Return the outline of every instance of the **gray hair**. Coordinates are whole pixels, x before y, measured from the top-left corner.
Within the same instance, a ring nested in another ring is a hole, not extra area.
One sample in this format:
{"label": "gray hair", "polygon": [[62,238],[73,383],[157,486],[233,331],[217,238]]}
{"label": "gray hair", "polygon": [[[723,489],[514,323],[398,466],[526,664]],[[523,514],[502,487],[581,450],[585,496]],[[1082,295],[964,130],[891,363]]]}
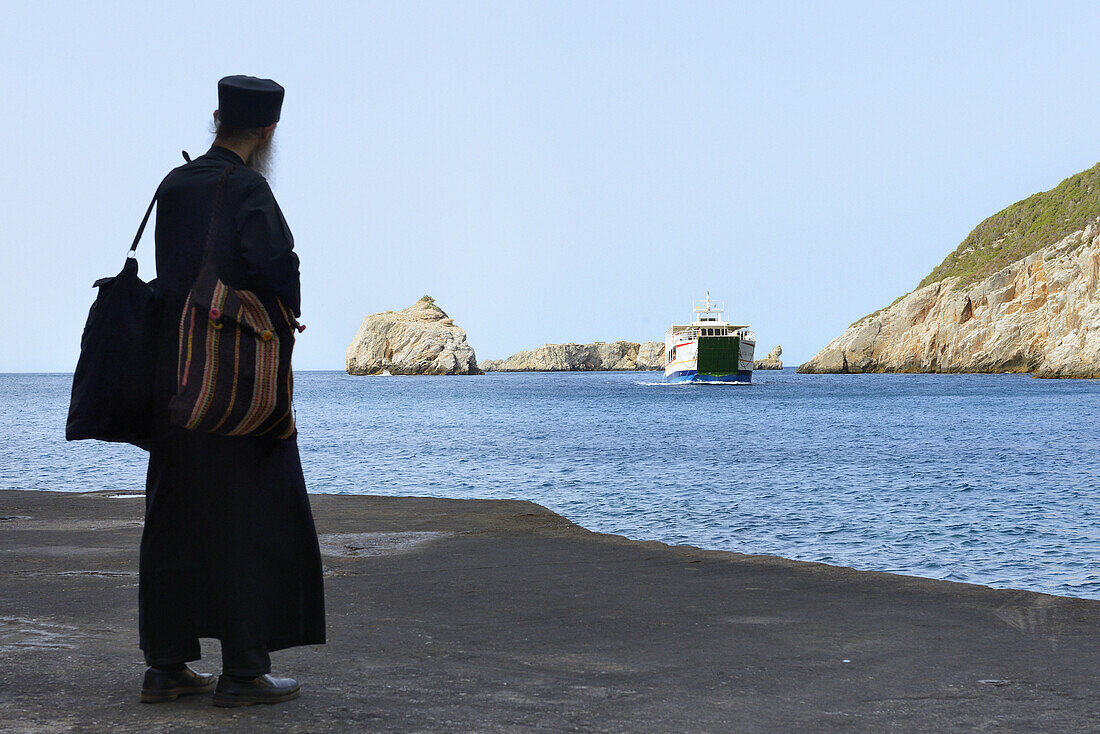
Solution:
{"label": "gray hair", "polygon": [[219,121],[215,120],[212,124],[211,133],[218,139],[241,142],[258,139],[262,134],[265,129],[264,127],[248,128],[231,126],[223,124]]}
{"label": "gray hair", "polygon": [[[267,179],[273,179],[274,171],[274,159],[276,151],[274,135],[268,141],[255,147],[245,165],[258,172]],[[223,142],[245,142],[259,139],[266,128],[245,128],[223,125],[216,121],[211,125],[211,133],[215,136],[214,143]]]}

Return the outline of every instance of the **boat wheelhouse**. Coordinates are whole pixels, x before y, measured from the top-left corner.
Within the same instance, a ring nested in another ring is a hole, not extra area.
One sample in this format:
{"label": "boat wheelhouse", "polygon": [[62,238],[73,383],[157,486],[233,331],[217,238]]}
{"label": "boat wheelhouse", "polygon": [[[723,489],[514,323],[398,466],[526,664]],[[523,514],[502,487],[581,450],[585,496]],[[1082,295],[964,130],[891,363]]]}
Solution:
{"label": "boat wheelhouse", "polygon": [[665,379],[671,383],[690,382],[751,382],[756,338],[749,325],[737,325],[726,322],[723,317],[724,311],[711,299],[708,291],[704,300],[693,308],[693,320],[690,324],[670,326],[665,337]]}

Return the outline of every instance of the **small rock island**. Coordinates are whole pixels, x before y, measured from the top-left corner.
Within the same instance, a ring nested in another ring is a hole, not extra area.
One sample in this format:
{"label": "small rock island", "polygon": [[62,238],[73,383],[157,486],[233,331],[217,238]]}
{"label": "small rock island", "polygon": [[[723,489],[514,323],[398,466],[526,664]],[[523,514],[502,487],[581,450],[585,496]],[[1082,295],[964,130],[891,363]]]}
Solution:
{"label": "small rock island", "polygon": [[598,342],[587,344],[548,344],[533,350],[519,352],[504,360],[485,360],[478,366],[485,372],[571,371],[639,371],[664,369],[664,344],[660,342],[650,342],[642,343],[618,341],[612,343]]}
{"label": "small rock island", "polygon": [[466,341],[466,333],[435,303],[433,297],[425,295],[410,307],[398,312],[386,311],[369,315],[364,320],[346,352],[346,371],[352,375],[462,375],[481,374],[474,351]]}
{"label": "small rock island", "polygon": [[782,351],[782,347],[777,344],[767,355],[764,359],[755,361],[754,366],[754,370],[783,370],[783,364],[780,358]]}

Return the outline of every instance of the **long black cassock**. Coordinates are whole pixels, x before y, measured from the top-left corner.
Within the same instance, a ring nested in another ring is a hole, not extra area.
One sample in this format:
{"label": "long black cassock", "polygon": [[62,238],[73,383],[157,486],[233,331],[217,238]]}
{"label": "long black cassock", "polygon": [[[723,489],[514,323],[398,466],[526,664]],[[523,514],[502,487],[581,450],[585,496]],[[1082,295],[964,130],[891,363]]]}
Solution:
{"label": "long black cassock", "polygon": [[199,271],[219,177],[230,164],[239,166],[227,176],[218,217],[213,258],[221,279],[233,287],[255,291],[263,300],[278,298],[298,316],[300,312],[299,272],[292,237],[266,180],[227,149],[215,146],[208,153],[169,173],[159,188],[156,234],[158,332],[155,392],[157,414],[147,476],[146,516],[140,556],[140,638],[147,660],[160,663],[198,659],[198,637],[219,638],[224,649],[272,651],[293,646],[325,642],[322,569],[315,528],[307,496],[296,439],[221,436],[185,430],[168,425],[168,404],[176,389],[179,322],[185,299]]}

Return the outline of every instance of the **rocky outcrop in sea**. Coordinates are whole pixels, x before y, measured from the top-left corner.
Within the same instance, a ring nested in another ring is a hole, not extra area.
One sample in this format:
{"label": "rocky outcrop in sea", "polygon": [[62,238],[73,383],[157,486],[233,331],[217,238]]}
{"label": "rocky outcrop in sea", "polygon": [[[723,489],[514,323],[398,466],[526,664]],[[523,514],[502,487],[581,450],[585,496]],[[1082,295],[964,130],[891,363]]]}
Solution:
{"label": "rocky outcrop in sea", "polygon": [[1018,202],[982,222],[915,290],[881,310],[859,320],[798,369],[803,373],[913,372],[1028,372],[1040,377],[1100,378],[1100,164],[1067,179],[1055,188]]}
{"label": "rocky outcrop in sea", "polygon": [[454,375],[481,374],[474,351],[466,341],[466,333],[427,295],[403,311],[387,311],[370,315],[365,318],[346,352],[346,371],[352,375],[379,375],[387,372],[394,375]]}
{"label": "rocky outcrop in sea", "polygon": [[1032,372],[1041,377],[1100,377],[1100,221],[1097,221],[973,284],[961,286],[955,276],[917,289],[886,309],[859,320],[798,370],[803,373],[910,372]]}
{"label": "rocky outcrop in sea", "polygon": [[754,370],[782,370],[783,364],[780,358],[782,351],[782,347],[778,345],[769,352],[765,358],[754,362]]}
{"label": "rocky outcrop in sea", "polygon": [[664,369],[664,344],[660,342],[639,343],[619,341],[611,343],[598,342],[590,344],[548,344],[536,349],[520,352],[504,360],[485,360],[479,366],[482,371],[514,372],[535,371],[603,371],[616,370],[627,371]]}

